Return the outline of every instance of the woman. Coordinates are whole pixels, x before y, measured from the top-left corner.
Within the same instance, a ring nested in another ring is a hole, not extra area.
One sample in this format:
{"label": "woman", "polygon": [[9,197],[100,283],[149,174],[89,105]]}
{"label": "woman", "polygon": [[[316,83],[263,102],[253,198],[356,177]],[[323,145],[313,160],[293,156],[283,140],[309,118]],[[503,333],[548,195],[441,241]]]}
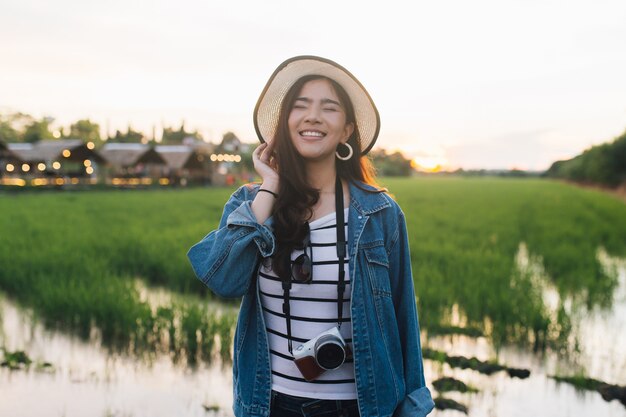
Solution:
{"label": "woman", "polygon": [[188,255],[197,276],[215,293],[224,297],[243,297],[234,342],[234,411],[236,416],[425,416],[434,406],[424,380],[419,332],[404,213],[386,193],[373,185],[373,177],[365,155],[375,143],[380,127],[378,112],[366,90],[354,76],[333,61],[312,56],[290,58],[278,67],[263,90],[254,112],[255,129],[262,143],[253,153],[254,166],[263,183],[246,185],[237,190],[226,204],[219,227],[191,248]]}

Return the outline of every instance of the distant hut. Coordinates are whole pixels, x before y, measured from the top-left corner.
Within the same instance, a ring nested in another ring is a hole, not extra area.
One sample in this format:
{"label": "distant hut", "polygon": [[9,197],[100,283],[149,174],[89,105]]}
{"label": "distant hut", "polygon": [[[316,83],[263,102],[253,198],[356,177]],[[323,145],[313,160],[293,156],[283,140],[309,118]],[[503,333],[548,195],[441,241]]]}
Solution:
{"label": "distant hut", "polygon": [[215,154],[211,155],[211,161],[215,161],[216,165],[212,179],[213,184],[226,185],[232,185],[236,180],[236,176],[247,182],[250,176],[242,165],[243,154],[248,153],[250,149],[250,145],[243,142],[232,132],[227,132],[223,137],[222,142],[216,147]]}
{"label": "distant hut", "polygon": [[11,154],[7,147],[7,146],[4,142],[0,141],[0,160],[5,160]]}
{"label": "distant hut", "polygon": [[189,146],[183,145],[175,145],[169,146],[165,145],[155,146],[156,152],[167,162],[163,172],[164,176],[168,177],[170,183],[175,184],[187,185],[189,183],[194,183],[205,184],[210,183],[211,169],[211,165],[208,157],[198,152]]}
{"label": "distant hut", "polygon": [[16,176],[16,173],[19,173],[19,169],[22,163],[18,156],[8,149],[8,145],[0,140],[0,184],[5,185],[11,185],[15,183],[12,178]]}
{"label": "distant hut", "polygon": [[23,177],[37,178],[42,177],[71,177],[73,183],[82,182],[86,180],[95,179],[98,164],[102,164],[104,160],[94,149],[95,145],[91,142],[86,143],[79,139],[65,139],[61,140],[44,140],[34,143],[7,143],[7,149],[20,161],[19,174]]}
{"label": "distant hut", "polygon": [[223,136],[222,141],[218,147],[218,152],[227,153],[238,153],[241,149],[243,144],[239,138],[232,132],[228,132]]}
{"label": "distant hut", "polygon": [[[107,143],[100,149],[100,153],[108,163],[110,168],[109,177],[113,184],[124,184],[128,183],[132,185],[139,183],[144,184],[148,184],[159,178],[166,163],[165,159],[152,147],[146,144],[134,143]],[[131,180],[130,182],[124,180]]]}
{"label": "distant hut", "polygon": [[21,159],[13,152],[9,149],[7,144],[1,141],[0,142],[0,163],[3,169],[6,163],[12,163],[21,162]]}

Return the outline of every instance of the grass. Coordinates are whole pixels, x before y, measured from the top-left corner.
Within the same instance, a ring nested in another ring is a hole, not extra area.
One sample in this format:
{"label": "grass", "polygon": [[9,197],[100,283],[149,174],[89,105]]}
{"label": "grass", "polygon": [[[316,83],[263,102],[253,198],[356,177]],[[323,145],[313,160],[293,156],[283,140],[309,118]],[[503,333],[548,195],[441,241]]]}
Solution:
{"label": "grass", "polygon": [[[118,349],[152,349],[165,339],[173,353],[194,360],[200,348],[205,359],[211,356],[214,345],[206,340],[214,337],[216,328],[223,337],[230,337],[224,326],[232,327],[233,318],[225,318],[202,307],[207,301],[192,300],[153,312],[149,303],[141,299],[135,283],[138,278],[154,286],[163,286],[180,293],[207,295],[207,290],[193,275],[185,254],[187,249],[207,227],[216,227],[223,205],[232,190],[212,189],[210,198],[201,190],[180,193],[175,191],[117,191],[78,193],[43,193],[0,196],[0,287],[23,304],[30,306],[50,325],[69,328],[88,338],[93,325],[97,327],[105,343]],[[199,338],[204,342],[199,346],[191,325],[201,328]]]}
{"label": "grass", "polygon": [[609,384],[599,380],[591,378],[589,378],[582,374],[578,374],[571,376],[558,376],[554,375],[549,377],[561,383],[567,383],[572,385],[579,390],[586,390],[599,392],[605,401],[619,400],[626,407],[626,386],[622,386],[613,384]]}
{"label": "grass", "polygon": [[[218,225],[224,204],[234,189],[207,188],[180,190],[107,191],[0,194],[0,287],[21,303],[30,306],[50,324],[67,327],[87,337],[94,325],[109,344],[149,351],[165,345],[169,351],[192,362],[218,356],[229,358],[234,320],[234,310],[220,315],[210,306],[215,299],[194,276],[185,254],[189,247]],[[583,306],[609,308],[617,281],[615,275],[603,270],[596,256],[600,246],[613,256],[626,257],[626,204],[605,194],[550,181],[522,179],[419,179],[383,179],[382,183],[391,190],[407,215],[421,326],[433,333],[457,327],[452,313],[454,305],[462,318],[462,327],[491,337],[496,343],[519,342],[541,348],[556,342],[566,343],[570,313],[561,307],[557,315],[550,314],[543,302],[540,289],[531,275],[518,272],[514,259],[521,242],[525,242],[531,255],[542,262],[549,280],[563,298],[570,297]],[[155,308],[141,297],[136,285],[137,280],[184,295],[182,301]]]}
{"label": "grass", "polygon": [[496,343],[509,341],[530,342],[537,348],[567,340],[569,315],[561,308],[555,318],[546,308],[541,297],[541,290],[531,275],[519,273],[515,265],[515,257],[521,242],[525,242],[531,255],[542,261],[551,286],[556,288],[562,299],[570,297],[588,307],[610,308],[613,292],[617,285],[617,275],[604,272],[597,258],[598,247],[603,247],[613,256],[626,257],[626,206],[619,200],[596,191],[539,179],[446,178],[440,179],[388,179],[383,182],[395,195],[407,216],[417,294],[420,306],[420,321],[424,327],[434,329],[451,322],[451,306],[458,305],[467,326],[489,330]]}
{"label": "grass", "polygon": [[444,377],[436,380],[432,382],[433,386],[437,391],[441,393],[445,392],[456,391],[463,393],[476,393],[480,391],[478,389],[461,381],[451,377]]}
{"label": "grass", "polygon": [[504,365],[498,363],[494,360],[482,361],[475,357],[468,358],[463,356],[451,356],[444,352],[428,348],[423,348],[423,357],[441,363],[446,363],[452,367],[464,369],[471,369],[487,375],[490,375],[496,372],[503,371],[508,371],[510,376],[519,375],[518,371],[522,371],[525,376],[522,377],[526,378],[529,374],[529,371],[514,368],[510,368]]}

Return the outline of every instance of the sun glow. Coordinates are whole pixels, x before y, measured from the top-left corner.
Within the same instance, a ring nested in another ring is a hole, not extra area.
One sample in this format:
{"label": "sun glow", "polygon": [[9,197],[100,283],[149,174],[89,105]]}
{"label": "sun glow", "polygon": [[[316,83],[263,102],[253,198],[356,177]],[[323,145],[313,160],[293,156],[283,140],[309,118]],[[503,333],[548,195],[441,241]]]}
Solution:
{"label": "sun glow", "polygon": [[421,172],[434,173],[447,170],[446,168],[448,162],[445,157],[433,156],[422,155],[415,157],[411,161],[411,167],[415,170]]}

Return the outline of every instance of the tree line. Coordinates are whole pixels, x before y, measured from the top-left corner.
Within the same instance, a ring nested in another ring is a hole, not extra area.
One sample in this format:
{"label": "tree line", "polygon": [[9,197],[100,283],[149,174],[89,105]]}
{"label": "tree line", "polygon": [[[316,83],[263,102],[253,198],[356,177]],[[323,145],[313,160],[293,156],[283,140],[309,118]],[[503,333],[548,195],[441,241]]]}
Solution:
{"label": "tree line", "polygon": [[[135,130],[129,125],[126,131],[116,130],[115,134],[108,137],[102,137],[100,131],[100,125],[88,119],[81,119],[67,126],[55,130],[51,126],[55,119],[50,117],[37,118],[25,113],[15,112],[6,114],[0,114],[0,141],[7,143],[33,143],[43,140],[48,140],[70,138],[93,142],[97,147],[106,141],[124,143],[147,143],[154,139],[146,137],[143,133]],[[171,144],[181,144],[184,138],[191,137],[202,141],[202,135],[196,130],[187,130],[183,122],[179,128],[171,127],[164,127],[160,144],[166,145]]]}
{"label": "tree line", "polygon": [[545,174],[548,177],[565,179],[583,183],[591,183],[610,187],[614,188],[626,184],[626,131],[611,142],[591,147],[579,155],[571,159],[554,162]]}

